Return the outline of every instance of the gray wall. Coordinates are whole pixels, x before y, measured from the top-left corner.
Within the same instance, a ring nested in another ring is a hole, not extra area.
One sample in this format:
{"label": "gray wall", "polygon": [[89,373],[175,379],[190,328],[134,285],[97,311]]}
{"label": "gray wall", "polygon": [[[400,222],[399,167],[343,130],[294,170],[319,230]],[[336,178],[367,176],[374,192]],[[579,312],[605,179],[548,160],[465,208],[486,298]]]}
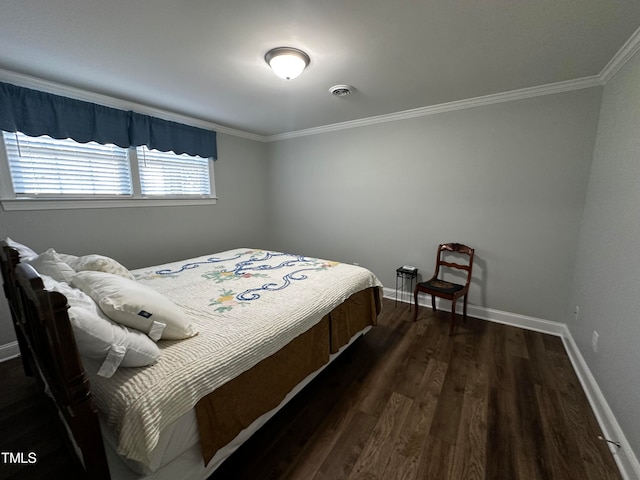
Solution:
{"label": "gray wall", "polygon": [[500,310],[561,322],[566,322],[568,289],[573,275],[575,251],[590,168],[598,117],[601,87],[551,95],[275,142],[269,146],[270,172],[270,247],[369,266],[387,287],[395,287],[395,268],[407,263],[416,265],[424,276],[433,273],[436,246],[441,242],[457,241],[476,247],[475,278],[468,302]]}
{"label": "gray wall", "polygon": [[[640,452],[640,304],[640,255],[635,251],[640,245],[640,54],[636,54],[605,87],[592,167],[578,249],[573,294],[569,308],[580,306],[578,319],[567,317],[569,328],[589,367],[634,451]],[[591,337],[594,330],[599,333],[598,352],[594,353],[591,348]]]}
{"label": "gray wall", "polygon": [[[8,236],[40,252],[50,247],[60,252],[80,255],[98,253],[111,256],[130,269],[182,259],[242,246],[260,246],[266,243],[267,208],[265,179],[267,175],[266,148],[264,143],[227,135],[218,135],[218,160],[214,163],[218,199],[217,205],[182,207],[156,207],[10,212],[0,211],[0,239]],[[0,346],[16,340],[3,294],[0,300]]]}
{"label": "gray wall", "polygon": [[[602,89],[594,88],[264,144],[220,134],[216,178],[219,201],[215,206],[11,212],[0,211],[0,237],[9,236],[40,251],[52,246],[62,252],[80,254],[98,252],[114,257],[131,269],[241,246],[264,247],[359,263],[372,269],[387,287],[394,287],[396,266],[414,263],[424,276],[431,273],[437,243],[460,240],[476,247],[477,257],[470,303],[500,310],[566,323],[635,451],[640,451],[640,422],[636,414],[640,393],[638,312],[640,308],[640,257],[632,252],[640,240],[640,137],[636,131],[640,120],[640,60],[638,55],[605,86],[599,125],[598,118]],[[0,346],[15,340],[4,298],[0,300]],[[592,330],[600,333],[599,353],[589,350]],[[579,320],[572,319],[573,305],[580,305]]]}

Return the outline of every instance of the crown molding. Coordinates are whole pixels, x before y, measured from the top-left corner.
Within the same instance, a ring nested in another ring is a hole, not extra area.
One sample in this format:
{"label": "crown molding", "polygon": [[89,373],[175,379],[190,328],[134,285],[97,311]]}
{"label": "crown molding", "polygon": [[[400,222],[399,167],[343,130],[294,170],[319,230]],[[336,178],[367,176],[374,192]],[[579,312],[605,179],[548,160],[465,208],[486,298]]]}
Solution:
{"label": "crown molding", "polygon": [[273,135],[264,137],[264,141],[270,142],[336,131],[370,125],[436,114],[457,110],[540,96],[605,85],[640,49],[640,26],[618,51],[598,75],[572,80],[533,87],[430,106],[377,116]]}
{"label": "crown molding", "polygon": [[606,83],[640,50],[640,26],[602,70],[599,76],[604,85]]}
{"label": "crown molding", "polygon": [[120,109],[129,110],[189,125],[260,142],[272,142],[384,123],[408,119],[488,105],[600,86],[605,85],[640,49],[640,29],[639,27],[598,75],[494,94],[381,115],[267,136],[252,133],[227,127],[185,115],[121,99],[6,70],[0,68],[0,81],[14,83],[21,86]]}
{"label": "crown molding", "polygon": [[265,137],[265,141],[270,142],[324,133],[377,124],[420,117],[458,110],[535,97],[594,87],[604,85],[599,75],[583,78],[505,92],[413,109],[387,114],[295,131],[273,135]]}
{"label": "crown molding", "polygon": [[213,130],[217,132],[258,141],[265,141],[263,136],[219,125],[208,121],[130,101],[102,94],[19,73],[0,68],[0,81],[53,94],[123,110],[131,110],[143,114],[160,118],[166,120],[209,130]]}

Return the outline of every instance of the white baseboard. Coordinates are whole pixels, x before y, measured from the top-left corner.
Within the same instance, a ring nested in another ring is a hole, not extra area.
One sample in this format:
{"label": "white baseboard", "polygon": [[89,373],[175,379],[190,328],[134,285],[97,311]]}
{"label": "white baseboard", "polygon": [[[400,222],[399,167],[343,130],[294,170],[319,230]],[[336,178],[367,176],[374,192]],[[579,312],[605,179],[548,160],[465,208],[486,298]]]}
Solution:
{"label": "white baseboard", "polygon": [[631,448],[628,441],[614,415],[605,398],[575,342],[568,328],[565,325],[566,333],[563,337],[564,344],[575,371],[580,381],[605,438],[613,440],[621,444],[620,448],[610,444],[609,446],[623,478],[627,480],[640,480],[640,464],[636,455]]}
{"label": "white baseboard", "polygon": [[20,355],[19,347],[17,341],[15,341],[4,345],[0,345],[0,363],[17,357]]}
{"label": "white baseboard", "polygon": [[[619,449],[614,445],[609,446],[622,476],[624,480],[640,480],[640,465],[611,409],[576,344],[566,324],[541,319],[468,304],[467,313],[471,317],[549,334],[561,337],[568,355],[602,431],[604,436],[621,444]],[[444,311],[451,312],[451,302],[437,298],[435,307]],[[419,305],[431,308],[431,296],[420,294],[418,300]],[[413,302],[413,295],[398,292],[397,300],[404,303]],[[392,288],[384,288],[384,297],[396,300],[396,290]],[[460,313],[462,307],[459,304]]]}
{"label": "white baseboard", "polygon": [[[471,317],[540,332],[563,337],[567,329],[566,325],[561,323],[493,309],[476,305],[469,303],[467,307],[467,314]],[[451,308],[451,301],[443,300],[437,297],[436,302],[436,308],[443,311],[450,312]],[[431,308],[431,296],[424,294],[419,294],[418,301],[420,306]],[[395,289],[385,287],[383,291],[384,297],[394,300],[396,299]],[[406,303],[413,302],[413,294],[409,297],[407,293],[402,294],[398,292],[397,300]],[[457,312],[462,313],[462,301],[458,301]]]}

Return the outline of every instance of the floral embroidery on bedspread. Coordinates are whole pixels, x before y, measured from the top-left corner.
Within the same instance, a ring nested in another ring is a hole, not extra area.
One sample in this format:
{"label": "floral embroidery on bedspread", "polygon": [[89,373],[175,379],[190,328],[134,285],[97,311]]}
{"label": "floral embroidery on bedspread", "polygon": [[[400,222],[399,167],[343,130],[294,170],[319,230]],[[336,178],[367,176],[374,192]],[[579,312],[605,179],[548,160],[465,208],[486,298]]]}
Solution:
{"label": "floral embroidery on bedspread", "polygon": [[[270,278],[268,274],[251,273],[255,271],[261,272],[288,269],[286,273],[276,282],[265,283],[260,286],[247,289],[235,295],[235,302],[229,295],[234,295],[231,291],[223,292],[223,296],[212,300],[212,305],[228,302],[223,308],[229,311],[233,306],[262,298],[259,292],[280,291],[291,285],[293,281],[302,281],[309,277],[302,272],[320,271],[338,265],[339,262],[326,261],[308,257],[275,252],[265,252],[262,256],[252,255],[249,260],[238,262],[233,269],[222,270],[202,275],[206,278],[213,278],[218,283],[228,280],[256,277],[263,278]],[[280,262],[276,264],[263,263],[276,257]],[[218,307],[216,311],[222,311]]]}
{"label": "floral embroidery on bedspread", "polygon": [[227,312],[238,306],[243,306],[250,302],[260,299],[265,293],[283,290],[293,284],[308,279],[309,272],[326,270],[341,263],[298,255],[261,250],[245,250],[225,258],[211,257],[159,270],[144,272],[135,276],[139,280],[151,280],[161,278],[176,278],[188,271],[204,266],[217,266],[217,268],[202,273],[201,277],[212,281],[216,284],[225,284],[239,280],[254,279],[266,279],[267,282],[251,287],[239,292],[232,289],[222,288],[210,299],[209,306],[219,313]]}
{"label": "floral embroidery on bedspread", "polygon": [[247,302],[241,302],[236,299],[236,293],[230,290],[223,290],[221,295],[218,297],[211,300],[210,306],[218,306],[214,310],[220,313],[231,310],[236,306],[243,305]]}

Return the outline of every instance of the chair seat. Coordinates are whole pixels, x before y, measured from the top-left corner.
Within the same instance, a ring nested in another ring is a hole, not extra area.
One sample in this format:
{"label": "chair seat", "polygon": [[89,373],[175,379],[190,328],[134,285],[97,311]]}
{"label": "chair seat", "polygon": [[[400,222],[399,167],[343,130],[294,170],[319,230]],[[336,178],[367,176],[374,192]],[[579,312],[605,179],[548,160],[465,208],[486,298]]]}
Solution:
{"label": "chair seat", "polygon": [[422,289],[431,290],[449,295],[451,295],[458,291],[463,289],[464,285],[458,284],[437,279],[430,279],[429,281],[423,282],[418,283],[418,286],[422,288]]}

